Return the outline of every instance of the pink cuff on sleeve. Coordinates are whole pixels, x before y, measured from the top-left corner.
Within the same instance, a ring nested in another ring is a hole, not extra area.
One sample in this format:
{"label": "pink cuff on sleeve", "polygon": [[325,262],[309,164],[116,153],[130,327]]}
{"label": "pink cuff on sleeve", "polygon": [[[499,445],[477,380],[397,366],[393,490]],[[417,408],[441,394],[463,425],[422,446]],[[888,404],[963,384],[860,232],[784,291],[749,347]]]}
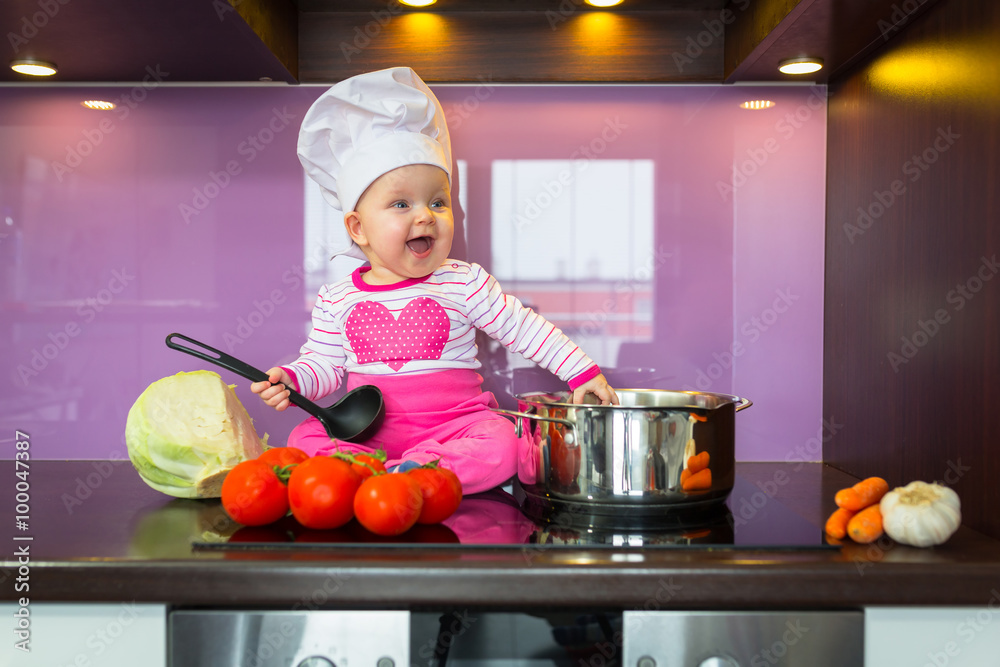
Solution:
{"label": "pink cuff on sleeve", "polygon": [[297,392],[301,393],[299,387],[299,383],[297,377],[295,373],[291,368],[282,366],[281,368],[286,371],[291,378],[294,386],[292,388]]}
{"label": "pink cuff on sleeve", "polygon": [[574,390],[602,373],[598,365],[594,364],[579,374],[568,381],[569,389]]}

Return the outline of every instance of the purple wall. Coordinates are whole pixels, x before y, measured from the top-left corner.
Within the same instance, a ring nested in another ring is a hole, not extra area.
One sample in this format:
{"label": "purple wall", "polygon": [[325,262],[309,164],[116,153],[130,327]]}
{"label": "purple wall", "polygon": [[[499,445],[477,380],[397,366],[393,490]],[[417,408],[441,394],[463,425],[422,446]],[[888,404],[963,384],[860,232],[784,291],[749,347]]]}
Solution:
{"label": "purple wall", "polygon": [[[303,339],[313,294],[303,289],[303,177],[294,151],[298,124],[323,87],[122,88],[49,88],[32,86],[0,89],[0,345],[5,382],[0,390],[0,443],[11,442],[15,429],[30,433],[33,458],[124,458],[123,429],[128,408],[150,382],[179,371],[210,367],[164,347],[164,336],[175,330],[206,341],[263,368],[292,358]],[[800,87],[646,86],[436,87],[448,114],[457,158],[468,163],[466,244],[456,244],[455,255],[490,266],[490,163],[496,159],[568,159],[583,146],[591,146],[597,159],[647,159],[655,161],[653,340],[619,359],[597,359],[608,368],[652,367],[660,378],[653,386],[738,393],[755,401],[738,419],[737,459],[779,461],[798,448],[815,461],[822,453],[810,440],[821,430],[823,254],[826,108],[825,90]],[[296,410],[278,414],[262,406],[239,377],[220,371],[233,384],[259,427],[279,443],[304,415]],[[93,112],[78,105],[81,99],[124,97],[132,102],[110,112]],[[753,112],[737,108],[750,95],[778,102],[773,109]]]}

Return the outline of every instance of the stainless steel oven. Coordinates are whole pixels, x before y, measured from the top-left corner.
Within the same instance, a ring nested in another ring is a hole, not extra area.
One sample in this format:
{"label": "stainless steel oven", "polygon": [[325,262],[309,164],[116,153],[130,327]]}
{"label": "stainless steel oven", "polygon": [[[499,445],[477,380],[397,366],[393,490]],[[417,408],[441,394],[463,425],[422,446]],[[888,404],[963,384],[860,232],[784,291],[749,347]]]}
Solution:
{"label": "stainless steel oven", "polygon": [[342,611],[336,610],[278,611],[179,610],[171,612],[168,618],[168,664],[175,667],[408,667],[410,663],[410,613],[405,611]]}
{"label": "stainless steel oven", "polygon": [[673,611],[642,612],[635,611],[623,613],[623,664],[632,667],[861,667],[864,663],[864,614],[860,611],[763,612]]}
{"label": "stainless steel oven", "polygon": [[705,611],[605,612],[589,610],[523,611],[480,611],[464,609],[444,611],[231,611],[177,610],[169,615],[169,664],[173,667],[457,667],[612,667],[618,665],[626,667],[857,667],[863,666],[863,611],[783,611],[739,612]]}

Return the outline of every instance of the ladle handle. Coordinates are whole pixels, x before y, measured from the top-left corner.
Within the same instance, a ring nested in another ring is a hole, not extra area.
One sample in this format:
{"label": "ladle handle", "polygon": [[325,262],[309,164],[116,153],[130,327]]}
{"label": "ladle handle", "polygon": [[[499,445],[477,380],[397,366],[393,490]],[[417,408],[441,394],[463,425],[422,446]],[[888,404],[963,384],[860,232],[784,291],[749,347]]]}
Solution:
{"label": "ladle handle", "polygon": [[[269,376],[264,372],[236,358],[199,341],[178,333],[171,333],[166,338],[166,345],[171,348],[199,358],[236,373],[241,376],[255,382],[264,381],[269,381]],[[323,409],[305,397],[292,388],[286,386],[289,392],[289,401],[313,416],[319,417]],[[196,349],[180,343],[176,339],[182,340],[201,348]]]}

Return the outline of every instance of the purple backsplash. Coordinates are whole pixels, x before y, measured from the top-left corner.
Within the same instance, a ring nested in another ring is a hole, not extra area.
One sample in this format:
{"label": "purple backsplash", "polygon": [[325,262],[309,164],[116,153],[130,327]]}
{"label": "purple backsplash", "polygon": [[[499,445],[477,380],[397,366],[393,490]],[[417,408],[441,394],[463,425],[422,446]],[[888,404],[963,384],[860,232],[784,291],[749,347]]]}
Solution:
{"label": "purple backsplash", "polygon": [[[0,291],[3,388],[0,392],[0,458],[12,458],[15,430],[30,434],[33,459],[125,458],[124,425],[129,407],[149,383],[179,371],[211,367],[232,383],[261,431],[280,444],[304,414],[295,409],[279,414],[261,405],[241,378],[166,348],[163,338],[174,330],[220,347],[261,368],[291,359],[303,341],[313,295],[303,287],[303,175],[294,150],[298,125],[322,87],[75,88],[30,86],[0,89]],[[755,402],[737,417],[737,460],[821,459],[822,342],[826,112],[825,89],[800,87],[662,86],[437,86],[451,125],[455,156],[468,164],[465,242],[457,243],[453,255],[490,266],[491,161],[503,159],[570,159],[587,145],[597,159],[654,160],[655,206],[652,341],[616,358],[597,358],[605,368],[655,368],[653,387],[732,392]],[[126,97],[132,102],[107,113],[86,110],[80,99]],[[752,96],[777,102],[769,111],[743,111],[737,103]]]}

